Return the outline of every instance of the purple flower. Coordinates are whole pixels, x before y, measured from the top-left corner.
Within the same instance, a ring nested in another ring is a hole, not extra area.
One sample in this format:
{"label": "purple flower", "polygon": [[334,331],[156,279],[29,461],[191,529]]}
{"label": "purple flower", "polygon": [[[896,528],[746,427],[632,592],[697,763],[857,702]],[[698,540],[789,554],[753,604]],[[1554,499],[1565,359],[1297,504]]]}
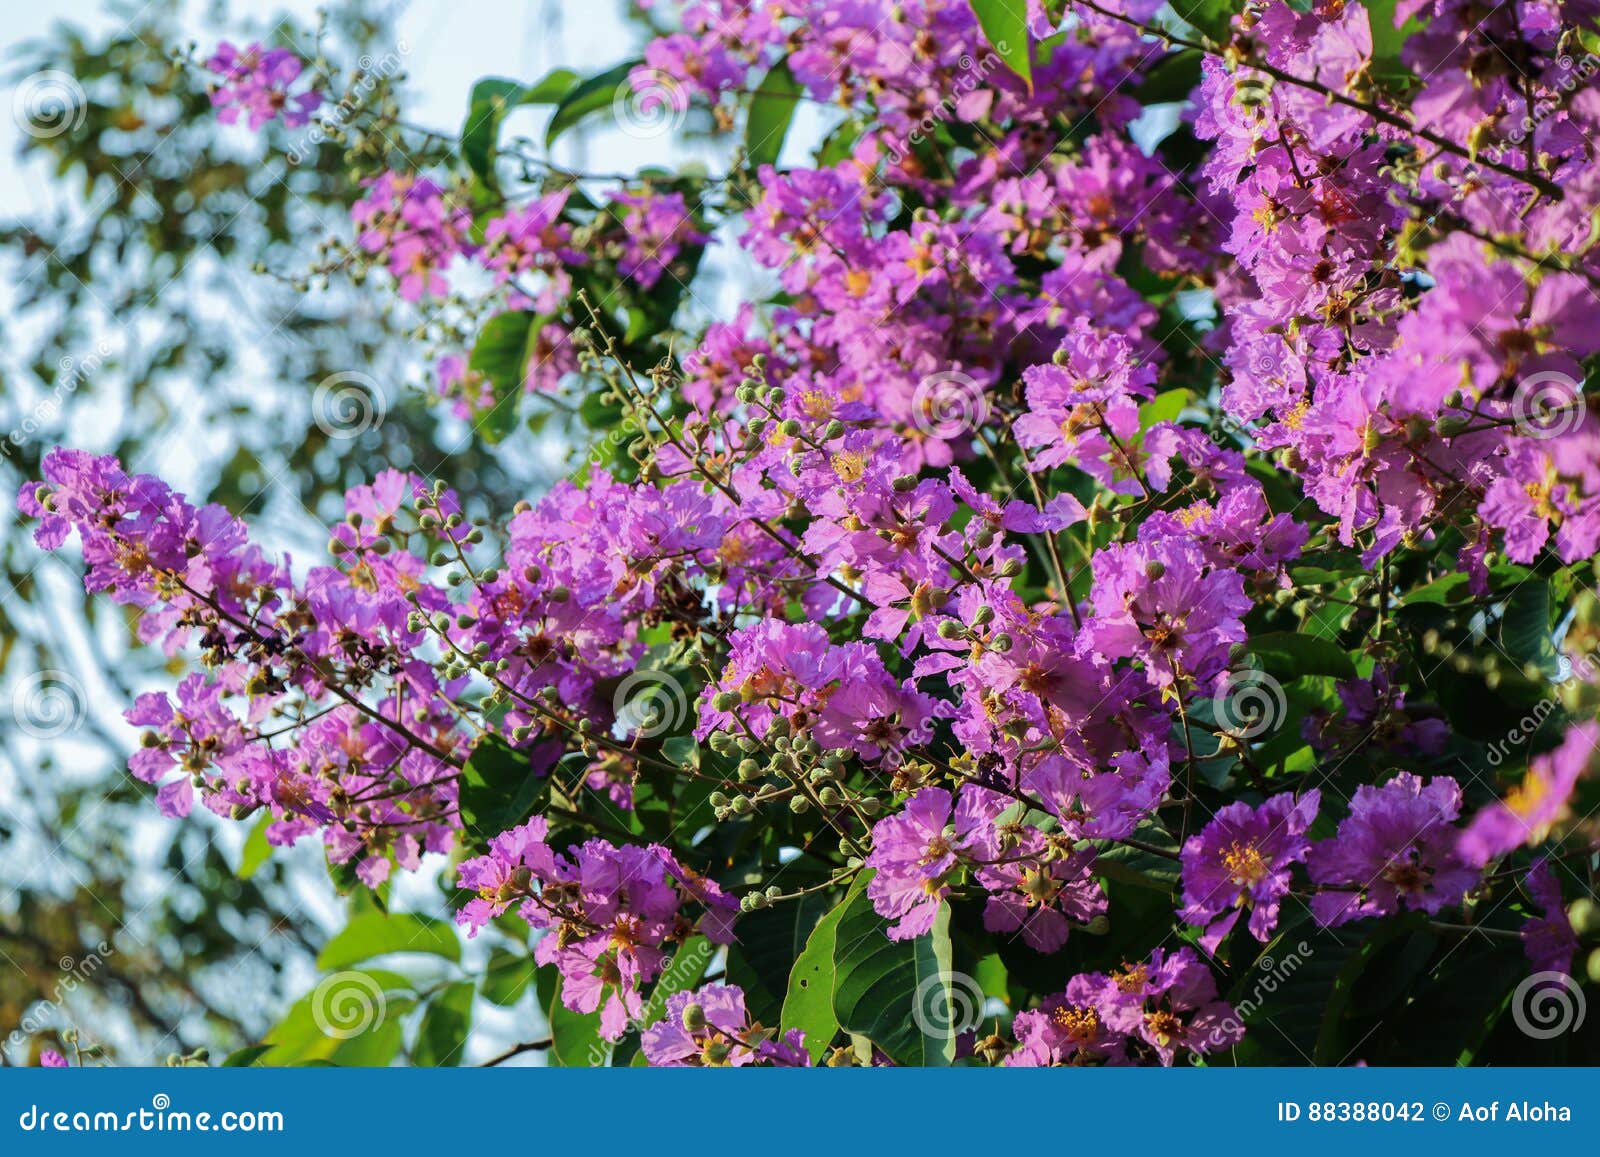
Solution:
{"label": "purple flower", "polygon": [[1579,946],[1578,937],[1566,913],[1561,889],[1548,858],[1542,858],[1535,863],[1524,878],[1524,888],[1535,903],[1543,910],[1542,915],[1530,917],[1521,930],[1525,953],[1536,972],[1557,972],[1571,975],[1574,958]]}
{"label": "purple flower", "polygon": [[742,989],[734,985],[709,984],[693,991],[680,991],[667,998],[664,1017],[641,1033],[641,1049],[652,1067],[737,1067],[756,1065],[805,1068],[812,1063],[801,1030],[791,1029],[779,1036],[774,1031],[750,1022]]}
{"label": "purple flower", "polygon": [[1277,924],[1280,900],[1289,892],[1291,865],[1302,861],[1311,845],[1304,835],[1316,816],[1321,794],[1314,789],[1297,798],[1288,793],[1275,795],[1256,809],[1241,801],[1223,807],[1199,834],[1188,839],[1181,854],[1185,906],[1182,917],[1191,924],[1209,924],[1201,943],[1213,952],[1248,907],[1250,932],[1265,943]]}
{"label": "purple flower", "polygon": [[1107,1029],[1148,1050],[1164,1065],[1171,1066],[1180,1052],[1203,1054],[1230,1047],[1243,1037],[1243,1028],[1233,1008],[1218,998],[1215,982],[1208,968],[1189,947],[1171,953],[1157,947],[1147,962],[1125,965],[1122,971],[1110,974],[1087,974],[1072,978],[1065,997],[1081,1006],[1093,1005]]}
{"label": "purple flower", "polygon": [[1003,933],[1020,931],[1025,942],[1036,951],[1053,954],[1066,944],[1073,925],[1084,926],[1108,911],[1108,902],[1103,890],[1091,873],[1096,859],[1092,850],[1073,850],[1048,860],[1032,858],[1024,853],[1043,850],[1046,840],[1036,832],[1026,829],[994,847],[996,863],[979,868],[975,878],[989,894],[983,919],[985,929]]}
{"label": "purple flower", "polygon": [[947,790],[930,786],[912,796],[899,814],[882,819],[872,828],[873,850],[865,863],[876,872],[866,891],[878,913],[897,922],[887,931],[890,939],[910,939],[930,932],[942,900],[950,891],[950,880],[966,856],[979,854],[990,844],[993,820],[1007,804],[997,793],[969,787],[964,789],[955,808],[955,820],[951,826],[952,797]]}
{"label": "purple flower", "polygon": [[1037,1009],[1018,1012],[1012,1026],[1019,1046],[1007,1056],[1004,1063],[1011,1067],[1051,1067],[1055,1066],[1126,1063],[1126,1035],[1107,1028],[1095,1003],[1077,1004],[1064,994],[1048,997]]}
{"label": "purple flower", "polygon": [[293,52],[283,48],[266,49],[261,43],[252,43],[242,50],[223,40],[206,63],[208,70],[223,78],[211,91],[210,99],[222,124],[233,124],[243,112],[252,131],[259,131],[267,122],[280,117],[288,128],[304,126],[323,101],[322,93],[313,90],[294,94],[289,90],[303,71],[304,64]]}
{"label": "purple flower", "polygon": [[1502,799],[1479,812],[1461,835],[1457,849],[1465,861],[1478,867],[1523,845],[1534,846],[1544,841],[1553,827],[1569,813],[1569,803],[1577,783],[1593,763],[1600,740],[1600,724],[1592,722],[1571,726],[1558,748],[1532,758],[1524,780]]}
{"label": "purple flower", "polygon": [[1403,771],[1381,787],[1361,785],[1351,800],[1349,816],[1340,822],[1336,837],[1312,845],[1306,861],[1313,883],[1329,886],[1311,899],[1314,918],[1327,927],[1366,917],[1391,914],[1404,910],[1420,910],[1432,914],[1459,902],[1480,877],[1477,870],[1462,860],[1456,849],[1458,830],[1453,826],[1461,806],[1461,787],[1450,777],[1437,777],[1429,781]]}
{"label": "purple flower", "polygon": [[1084,646],[1110,658],[1133,658],[1143,663],[1146,677],[1154,687],[1169,687],[1182,675],[1204,685],[1226,668],[1231,646],[1246,637],[1241,617],[1251,608],[1239,574],[1231,569],[1211,569],[1198,546],[1172,537],[1156,542],[1107,546],[1094,556],[1093,618],[1085,625]]}

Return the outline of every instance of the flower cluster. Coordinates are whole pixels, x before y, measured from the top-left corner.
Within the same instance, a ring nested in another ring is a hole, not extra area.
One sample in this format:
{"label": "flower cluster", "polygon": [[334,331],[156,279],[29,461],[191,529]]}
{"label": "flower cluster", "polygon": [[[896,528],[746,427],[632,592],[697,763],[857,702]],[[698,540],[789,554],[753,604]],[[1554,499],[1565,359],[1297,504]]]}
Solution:
{"label": "flower cluster", "polygon": [[1019,1013],[1016,1019],[1017,1048],[1006,1058],[1007,1065],[1029,1067],[1063,1065],[1136,1063],[1147,1054],[1168,1067],[1181,1055],[1202,1055],[1226,1049],[1241,1040],[1244,1032],[1231,1005],[1217,999],[1216,983],[1206,966],[1190,948],[1169,952],[1157,948],[1147,961],[1126,965],[1118,972],[1081,974],[1072,978],[1063,994],[1046,999],[1037,1010]]}
{"label": "flower cluster", "polygon": [[281,119],[287,128],[304,126],[323,103],[323,93],[313,89],[293,94],[292,89],[304,70],[304,62],[287,48],[267,48],[257,42],[240,49],[228,41],[222,41],[204,66],[219,78],[211,92],[211,101],[221,122],[234,124],[243,115],[251,131],[258,131],[273,119]]}
{"label": "flower cluster", "polygon": [[781,1067],[807,1067],[810,1063],[802,1031],[791,1029],[781,1035],[750,1022],[743,991],[733,985],[709,984],[694,991],[676,993],[667,999],[664,1019],[642,1032],[641,1049],[651,1065],[661,1067],[738,1067],[754,1065]]}
{"label": "flower cluster", "polygon": [[[477,894],[457,915],[474,933],[512,905],[533,928],[545,931],[534,952],[539,963],[556,965],[562,977],[562,1001],[578,1013],[600,1010],[600,1032],[610,1040],[620,1037],[630,1021],[643,1013],[642,987],[658,977],[667,960],[666,945],[682,944],[696,932],[721,945],[732,941],[732,910],[738,907],[715,883],[681,865],[666,847],[615,846],[604,840],[590,840],[562,855],[548,846],[548,822],[539,817],[491,839],[487,855],[462,862],[459,883]],[[686,915],[688,905],[701,910],[697,919]]]}

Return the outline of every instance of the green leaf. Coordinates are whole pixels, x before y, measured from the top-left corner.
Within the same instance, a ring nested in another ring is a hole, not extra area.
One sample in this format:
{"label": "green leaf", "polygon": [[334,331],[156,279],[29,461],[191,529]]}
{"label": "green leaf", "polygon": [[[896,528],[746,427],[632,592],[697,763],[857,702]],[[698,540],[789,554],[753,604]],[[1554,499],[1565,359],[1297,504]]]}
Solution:
{"label": "green leaf", "polygon": [[[727,954],[727,981],[744,989],[747,1007],[752,1018],[770,1026],[779,1023],[794,963],[803,950],[817,922],[830,909],[827,897],[820,892],[744,915],[739,921],[737,942],[729,946]],[[798,870],[809,865],[798,863],[789,869],[788,876],[801,886],[811,881]]]}
{"label": "green leaf", "polygon": [[610,1055],[611,1048],[600,1036],[600,1012],[578,1013],[568,1009],[561,1001],[561,979],[555,965],[545,965],[538,969],[538,982],[541,1004],[545,1008],[552,1042],[547,1054],[548,1064],[555,1067],[603,1067]]}
{"label": "green leaf", "polygon": [[486,376],[492,387],[489,407],[474,415],[475,426],[491,444],[500,441],[515,428],[525,381],[529,346],[537,338],[536,315],[526,311],[500,313],[485,323],[469,358],[468,369]]}
{"label": "green leaf", "polygon": [[1549,585],[1543,579],[1529,579],[1512,590],[1506,602],[1500,626],[1500,644],[1505,653],[1521,665],[1533,665],[1547,677],[1556,675],[1559,665],[1551,629],[1552,612]]}
{"label": "green leaf", "polygon": [[833,1006],[834,958],[839,925],[847,908],[865,887],[864,873],[857,876],[845,898],[818,921],[793,965],[782,1007],[780,1025],[783,1030],[800,1029],[805,1033],[806,1046],[814,1061],[820,1060],[840,1028]]}
{"label": "green leaf", "polygon": [[565,94],[557,106],[546,131],[546,148],[551,147],[560,136],[593,113],[614,107],[620,85],[628,84],[629,73],[644,62],[634,59],[578,83]]}
{"label": "green leaf", "polygon": [[1346,1063],[1353,1043],[1346,1016],[1356,986],[1366,968],[1381,951],[1397,938],[1427,928],[1427,919],[1420,913],[1411,913],[1406,916],[1380,921],[1343,961],[1334,979],[1313,1053],[1313,1062],[1318,1065],[1338,1065]]}
{"label": "green leaf", "polygon": [[273,1046],[269,1044],[261,1044],[244,1047],[228,1055],[221,1063],[220,1067],[251,1067],[258,1060],[272,1050]]}
{"label": "green leaf", "polygon": [[987,40],[996,53],[1031,90],[1032,84],[1029,31],[1026,0],[969,0],[972,9]]}
{"label": "green leaf", "polygon": [[446,987],[425,1006],[411,1058],[415,1065],[430,1067],[456,1066],[461,1064],[471,1027],[475,987],[471,981],[458,981]]}
{"label": "green leaf", "polygon": [[550,789],[550,777],[534,771],[528,758],[500,735],[491,733],[480,739],[465,764],[459,781],[459,807],[462,819],[469,831],[482,837],[491,836],[516,826],[532,814]]}
{"label": "green leaf", "polygon": [[800,101],[802,92],[785,59],[775,64],[752,95],[746,124],[746,155],[751,166],[776,164]]}
{"label": "green leaf", "polygon": [[530,956],[496,948],[492,952],[479,989],[484,998],[499,1006],[508,1007],[515,1005],[534,985],[536,977],[536,965]]}
{"label": "green leaf", "polygon": [[1171,8],[1184,21],[1213,40],[1222,43],[1231,39],[1231,18],[1242,5],[1238,0],[1178,0]]}
{"label": "green leaf", "polygon": [[527,86],[505,78],[485,78],[475,84],[469,97],[469,110],[459,135],[461,156],[472,171],[491,191],[499,189],[494,163],[497,151],[500,126],[506,114],[516,107],[537,104],[553,104],[559,102],[579,80],[578,74],[566,69],[556,69],[535,84]]}
{"label": "green leaf", "polygon": [[1348,653],[1330,640],[1314,635],[1289,632],[1269,632],[1250,639],[1246,646],[1247,652],[1259,659],[1266,673],[1277,679],[1286,681],[1305,675],[1327,675],[1346,679],[1356,677],[1355,666]]}
{"label": "green leaf", "polygon": [[[1118,842],[1109,842],[1098,849],[1093,871],[1097,875],[1132,886],[1170,895],[1175,893],[1179,882],[1178,860]],[[1152,824],[1147,824],[1136,833],[1141,842],[1178,851],[1176,841],[1168,837]]]}
{"label": "green leaf", "polygon": [[440,919],[418,914],[367,912],[352,918],[348,925],[325,945],[317,960],[318,967],[326,971],[336,971],[389,953],[426,953],[459,962],[461,955],[460,941],[452,925]]}
{"label": "green leaf", "polygon": [[1186,389],[1180,388],[1165,391],[1139,407],[1139,426],[1142,431],[1147,431],[1158,423],[1175,421],[1189,402],[1190,396]]}
{"label": "green leaf", "polygon": [[1463,572],[1455,572],[1441,577],[1407,593],[1399,600],[1402,606],[1425,604],[1448,605],[1471,597],[1470,586],[1471,576]]}
{"label": "green leaf", "polygon": [[[890,940],[887,935],[889,922],[875,912],[863,886],[849,901],[840,918],[835,942],[833,1006],[840,1028],[865,1036],[901,1065],[934,1066],[950,1065],[954,1055],[953,1017],[937,1015],[942,1003],[947,1011],[952,999],[953,977],[948,905],[942,903],[930,934],[910,940]],[[948,1027],[937,1032],[940,1019]]]}
{"label": "green leaf", "polygon": [[[397,973],[378,969],[356,969],[325,977],[312,991],[293,1004],[281,1020],[269,1030],[261,1042],[268,1050],[242,1062],[267,1066],[303,1065],[314,1062],[328,1062],[361,1037],[385,1031],[383,1026],[393,1020],[396,1024],[415,1005],[410,995],[411,981]],[[359,1048],[351,1048],[350,1055],[359,1055]]]}
{"label": "green leaf", "polygon": [[1412,74],[1400,59],[1403,46],[1413,33],[1423,26],[1414,18],[1409,18],[1397,28],[1395,22],[1397,0],[1362,0],[1362,5],[1368,10],[1372,47],[1373,75],[1381,81],[1401,81],[1409,79]]}
{"label": "green leaf", "polygon": [[271,813],[264,813],[252,827],[245,841],[236,875],[241,880],[249,880],[270,857],[272,850],[266,835],[267,829],[272,821]]}
{"label": "green leaf", "polygon": [[403,1044],[403,1029],[399,1013],[404,1009],[391,1004],[388,1015],[369,1030],[340,1043],[329,1059],[340,1067],[388,1067],[399,1054]]}
{"label": "green leaf", "polygon": [[1192,49],[1185,49],[1165,56],[1144,74],[1143,78],[1133,90],[1133,95],[1144,105],[1181,102],[1188,99],[1201,80],[1201,62],[1204,54]]}

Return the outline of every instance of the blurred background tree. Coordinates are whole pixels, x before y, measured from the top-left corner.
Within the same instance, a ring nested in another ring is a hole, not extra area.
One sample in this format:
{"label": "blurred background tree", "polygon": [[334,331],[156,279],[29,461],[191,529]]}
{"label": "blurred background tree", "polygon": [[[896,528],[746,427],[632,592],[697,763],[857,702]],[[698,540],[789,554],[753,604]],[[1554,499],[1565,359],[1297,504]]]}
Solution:
{"label": "blurred background tree", "polygon": [[[344,232],[352,189],[338,144],[236,134],[215,121],[202,72],[180,59],[189,48],[182,5],[164,0],[116,14],[127,23],[103,35],[64,25],[9,56],[22,166],[51,175],[43,210],[0,224],[0,262],[9,291],[0,315],[0,486],[9,498],[58,441],[110,454],[243,514],[300,556],[322,549],[327,502],[384,467],[413,468],[505,504],[527,488],[470,445],[445,439],[403,342],[409,322],[384,313],[376,295],[302,288],[252,271],[259,263],[277,271],[310,268],[319,238]],[[138,692],[170,684],[157,655],[131,649],[128,620],[106,602],[87,598],[65,562],[37,551],[13,514],[0,528],[0,750],[0,1062],[23,1063],[73,1023],[131,1064],[204,1045],[223,1050],[260,1037],[303,983],[330,921],[327,878],[274,856],[255,873],[238,869],[251,852],[222,824],[163,824],[124,765],[135,736],[117,714]],[[322,29],[240,13],[241,29],[375,62],[394,52],[393,22],[372,4],[341,4]],[[427,164],[431,137],[407,139],[411,162]]]}

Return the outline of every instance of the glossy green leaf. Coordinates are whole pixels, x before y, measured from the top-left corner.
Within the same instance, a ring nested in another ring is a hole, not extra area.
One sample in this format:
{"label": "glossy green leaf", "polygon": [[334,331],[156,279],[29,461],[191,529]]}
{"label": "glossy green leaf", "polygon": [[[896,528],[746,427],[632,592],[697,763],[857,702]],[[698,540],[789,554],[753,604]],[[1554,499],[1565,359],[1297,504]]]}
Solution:
{"label": "glossy green leaf", "polygon": [[1032,81],[1029,28],[1026,0],[969,0],[971,7],[988,42],[998,57],[1032,89]]}
{"label": "glossy green leaf", "polygon": [[267,839],[267,829],[274,817],[268,812],[261,815],[252,827],[245,841],[236,875],[240,880],[250,880],[270,857],[272,849]]}
{"label": "glossy green leaf", "polygon": [[492,386],[490,403],[486,409],[474,415],[474,428],[492,443],[501,440],[515,428],[525,381],[529,347],[536,337],[536,325],[541,324],[533,313],[525,311],[499,313],[485,324],[469,357],[468,368],[485,376]]}
{"label": "glossy green leaf", "polygon": [[395,953],[418,953],[436,955],[458,963],[461,957],[461,944],[454,927],[446,921],[419,914],[368,912],[353,917],[344,929],[329,940],[318,957],[318,967],[326,971],[337,971],[374,958]]}
{"label": "glossy green leaf", "polygon": [[497,152],[500,127],[505,115],[518,106],[559,103],[579,80],[578,74],[566,69],[556,69],[534,84],[526,85],[504,78],[485,78],[475,84],[469,97],[469,109],[459,136],[459,145],[463,160],[478,178],[491,190],[499,189],[494,163]]}
{"label": "glossy green leaf", "polygon": [[500,735],[490,734],[480,739],[470,755],[459,779],[459,807],[462,819],[469,832],[482,841],[525,821],[549,793],[551,782],[549,775],[536,772],[525,753],[519,751]]}
{"label": "glossy green leaf", "polygon": [[841,1029],[868,1037],[898,1064],[922,1066],[948,1065],[954,1058],[955,1038],[947,1015],[941,1032],[938,1010],[949,1008],[953,978],[948,905],[941,905],[930,934],[910,940],[890,940],[887,934],[889,922],[875,912],[866,892],[864,871],[862,889],[851,898],[841,915],[835,939],[833,1008]]}
{"label": "glossy green leaf", "polygon": [[221,1062],[220,1067],[226,1068],[233,1067],[250,1067],[272,1050],[273,1046],[269,1044],[262,1044],[244,1047],[230,1054]]}
{"label": "glossy green leaf", "polygon": [[587,117],[599,111],[612,109],[619,97],[619,89],[628,84],[630,72],[644,62],[637,60],[621,64],[578,83],[567,92],[558,104],[546,131],[546,148],[551,147],[562,135]]}
{"label": "glossy green leaf", "polygon": [[776,164],[798,107],[803,91],[784,59],[773,66],[752,96],[747,119],[745,144],[748,163],[753,166]]}
{"label": "glossy green leaf", "polygon": [[805,1033],[806,1046],[814,1060],[820,1060],[839,1029],[839,1022],[833,1008],[834,960],[838,929],[847,908],[865,887],[864,873],[857,876],[845,898],[818,921],[793,965],[783,1003],[780,1023],[782,1030],[799,1029]]}
{"label": "glossy green leaf", "polygon": [[1277,679],[1285,681],[1305,675],[1328,675],[1340,678],[1354,678],[1356,674],[1354,663],[1348,653],[1331,640],[1310,634],[1287,632],[1270,632],[1250,638],[1246,646],[1247,653],[1257,658],[1266,673]]}
{"label": "glossy green leaf", "polygon": [[1173,11],[1185,22],[1220,44],[1231,39],[1231,18],[1242,6],[1241,0],[1178,0],[1172,6]]}
{"label": "glossy green leaf", "polygon": [[446,987],[426,1004],[418,1029],[411,1059],[417,1066],[436,1067],[457,1066],[463,1063],[465,1048],[471,1030],[475,985],[469,981],[458,981]]}
{"label": "glossy green leaf", "polygon": [[536,975],[536,965],[529,954],[511,952],[498,947],[492,951],[481,982],[481,994],[492,1003],[504,1007],[514,1006],[534,987]]}

